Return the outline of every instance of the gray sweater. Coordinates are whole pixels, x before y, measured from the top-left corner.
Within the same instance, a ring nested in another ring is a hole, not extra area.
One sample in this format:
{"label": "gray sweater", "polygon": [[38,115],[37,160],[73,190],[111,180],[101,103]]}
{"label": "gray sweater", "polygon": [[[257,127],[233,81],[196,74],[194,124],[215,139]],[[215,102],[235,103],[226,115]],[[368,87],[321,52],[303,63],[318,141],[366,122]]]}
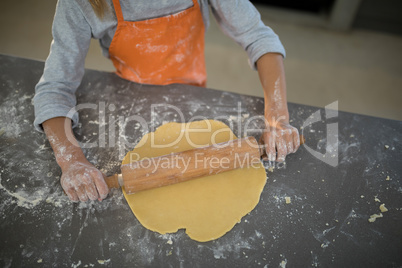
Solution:
{"label": "gray sweater", "polygon": [[[78,123],[78,113],[72,110],[76,104],[75,92],[81,82],[84,72],[84,65],[91,38],[98,39],[104,55],[109,58],[108,50],[116,30],[117,22],[113,7],[112,0],[106,0],[109,6],[109,10],[101,21],[95,14],[88,0],[58,0],[52,30],[53,38],[49,55],[46,61],[43,75],[36,86],[34,99],[35,117],[34,125],[37,130],[43,131],[41,125],[44,121],[56,117],[68,117],[72,119],[74,128]],[[200,5],[206,30],[209,25],[209,13],[208,6],[210,6],[213,14],[223,32],[230,37],[245,49],[248,55],[251,66],[255,69],[255,62],[263,55],[270,52],[280,53],[285,57],[285,51],[277,35],[261,21],[260,15],[253,5],[247,0],[198,0]],[[157,0],[120,0],[125,21],[138,21],[173,14],[192,6],[192,0],[167,0],[163,1]]]}

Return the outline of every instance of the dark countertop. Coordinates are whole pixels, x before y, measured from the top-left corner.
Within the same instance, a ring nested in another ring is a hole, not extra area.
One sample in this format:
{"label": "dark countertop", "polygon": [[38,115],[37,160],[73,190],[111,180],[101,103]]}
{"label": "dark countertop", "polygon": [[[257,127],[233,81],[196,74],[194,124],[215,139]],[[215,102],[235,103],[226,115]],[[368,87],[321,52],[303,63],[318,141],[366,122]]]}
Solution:
{"label": "dark countertop", "polygon": [[[32,125],[34,117],[32,102],[35,86],[43,71],[43,62],[0,55],[0,267],[66,266],[75,267],[107,266],[112,267],[134,266],[197,267],[315,267],[402,267],[402,122],[342,112],[337,113],[314,107],[289,103],[291,123],[300,129],[313,114],[317,122],[303,127],[307,142],[297,153],[289,156],[285,165],[278,166],[273,172],[267,172],[268,178],[258,206],[228,233],[215,241],[202,243],[191,240],[182,230],[174,234],[161,235],[145,229],[133,215],[120,190],[113,190],[109,197],[101,202],[71,203],[63,193],[59,181],[61,172],[55,161],[51,148],[44,135],[35,131]],[[256,128],[262,125],[254,116],[263,115],[263,99],[226,92],[181,85],[159,86],[145,86],[123,80],[113,74],[91,70],[87,70],[77,94],[78,102],[81,106],[80,125],[76,130],[77,138],[86,145],[97,141],[99,146],[89,146],[83,150],[90,161],[108,175],[118,172],[122,157],[147,132],[167,121],[187,122],[195,115],[219,120],[232,125],[235,134],[243,136],[246,123]],[[384,204],[389,211],[372,223],[368,221],[371,215],[380,213],[380,204]],[[328,148],[325,158],[314,156],[311,152],[326,153],[326,144]],[[139,126],[136,115],[144,118],[145,126]],[[171,104],[181,110],[183,117],[173,108]],[[286,204],[285,197],[291,197],[291,204]],[[112,130],[117,134],[113,139]]]}

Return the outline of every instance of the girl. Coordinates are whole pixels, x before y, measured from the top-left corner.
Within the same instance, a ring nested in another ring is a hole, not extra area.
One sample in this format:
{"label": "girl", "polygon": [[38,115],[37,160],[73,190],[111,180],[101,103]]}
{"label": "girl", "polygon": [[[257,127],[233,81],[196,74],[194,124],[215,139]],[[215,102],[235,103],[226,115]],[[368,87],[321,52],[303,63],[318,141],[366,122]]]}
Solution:
{"label": "girl", "polygon": [[67,117],[69,111],[76,105],[75,92],[80,83],[84,73],[84,62],[92,37],[99,40],[104,55],[112,60],[118,75],[125,79],[140,83],[163,85],[174,83],[184,83],[203,87],[206,83],[206,74],[204,58],[204,35],[209,23],[209,6],[223,31],[243,47],[248,54],[251,67],[258,70],[265,97],[265,116],[267,124],[266,131],[263,136],[269,161],[284,161],[287,154],[295,152],[300,145],[298,130],[290,125],[286,97],[286,89],[283,62],[285,51],[277,35],[261,21],[259,13],[248,0],[164,0],[59,0],[57,6],[52,29],[53,39],[49,55],[46,61],[43,75],[36,87],[36,93],[34,98],[35,118],[34,124],[37,130],[45,132],[55,153],[56,160],[62,170],[61,183],[64,190],[72,201],[103,200],[107,195],[108,189],[101,172],[86,159],[71,130],[78,124],[78,114]]}

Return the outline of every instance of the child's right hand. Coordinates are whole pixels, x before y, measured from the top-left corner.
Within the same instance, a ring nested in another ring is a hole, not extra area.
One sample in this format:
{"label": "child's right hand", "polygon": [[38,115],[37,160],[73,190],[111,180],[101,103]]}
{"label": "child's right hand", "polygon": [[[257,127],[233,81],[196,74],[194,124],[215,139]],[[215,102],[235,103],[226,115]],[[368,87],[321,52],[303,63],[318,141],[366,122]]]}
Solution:
{"label": "child's right hand", "polygon": [[100,201],[106,197],[109,190],[101,172],[86,160],[79,161],[75,161],[70,164],[64,165],[63,170],[62,168],[61,184],[64,190],[70,199],[75,202],[82,201],[94,200],[98,199]]}
{"label": "child's right hand", "polygon": [[70,118],[56,117],[43,122],[43,127],[46,134],[55,154],[56,160],[62,171],[61,184],[64,190],[70,199],[75,202],[80,201],[96,200],[97,198],[100,201],[106,197],[109,189],[104,179],[103,174],[86,159],[72,131]]}

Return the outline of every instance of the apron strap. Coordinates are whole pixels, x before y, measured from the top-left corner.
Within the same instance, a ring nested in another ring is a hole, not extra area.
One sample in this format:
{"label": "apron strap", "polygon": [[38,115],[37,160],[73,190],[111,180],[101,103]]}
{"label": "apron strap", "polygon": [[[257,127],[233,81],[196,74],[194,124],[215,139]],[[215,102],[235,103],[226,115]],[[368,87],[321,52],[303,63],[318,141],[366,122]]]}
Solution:
{"label": "apron strap", "polygon": [[198,0],[193,0],[193,5],[194,7],[198,7],[199,5]]}
{"label": "apron strap", "polygon": [[113,3],[116,15],[118,22],[123,22],[124,20],[124,19],[121,7],[120,2],[119,0],[113,0]]}

